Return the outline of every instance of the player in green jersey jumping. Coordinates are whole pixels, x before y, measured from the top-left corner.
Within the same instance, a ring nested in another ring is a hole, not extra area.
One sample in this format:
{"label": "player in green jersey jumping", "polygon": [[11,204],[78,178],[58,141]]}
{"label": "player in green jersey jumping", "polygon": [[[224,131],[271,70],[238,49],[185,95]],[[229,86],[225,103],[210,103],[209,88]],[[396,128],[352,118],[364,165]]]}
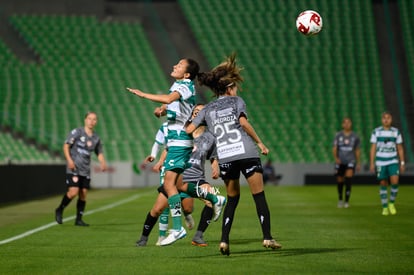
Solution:
{"label": "player in green jersey jumping", "polygon": [[[168,94],[152,94],[146,93],[138,89],[127,88],[128,91],[142,98],[148,99],[152,101],[162,103],[162,106],[155,109],[154,114],[158,117],[166,115],[168,122],[168,132],[167,155],[164,164],[165,170],[164,189],[168,197],[168,202],[173,223],[173,228],[167,238],[162,241],[160,245],[168,245],[186,236],[186,231],[182,225],[181,217],[182,213],[181,200],[176,184],[180,176],[187,167],[190,156],[193,149],[193,139],[191,135],[187,134],[184,127],[187,121],[191,116],[192,109],[195,104],[195,88],[194,81],[199,71],[199,66],[197,62],[191,59],[188,58],[180,60],[177,64],[173,66],[173,70],[170,75],[176,80],[171,87]],[[217,220],[225,203],[226,199],[222,196],[215,196],[212,202],[215,215],[213,220]]]}

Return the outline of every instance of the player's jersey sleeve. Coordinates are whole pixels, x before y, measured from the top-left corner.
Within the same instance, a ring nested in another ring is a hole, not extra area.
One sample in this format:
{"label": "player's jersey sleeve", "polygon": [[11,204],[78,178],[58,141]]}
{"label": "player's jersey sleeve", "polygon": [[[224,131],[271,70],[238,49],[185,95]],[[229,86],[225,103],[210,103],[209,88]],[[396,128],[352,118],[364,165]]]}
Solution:
{"label": "player's jersey sleeve", "polygon": [[206,106],[201,110],[200,110],[198,114],[192,121],[193,124],[197,127],[206,123],[205,122],[206,110],[207,110]]}
{"label": "player's jersey sleeve", "polygon": [[336,133],[333,141],[333,147],[337,147],[338,143],[338,141],[339,133]]}
{"label": "player's jersey sleeve", "polygon": [[103,148],[102,143],[99,137],[97,137],[97,142],[95,148],[95,154],[98,155],[102,153],[103,153]]}
{"label": "player's jersey sleeve", "polygon": [[68,144],[72,146],[77,138],[81,135],[81,130],[80,132],[79,128],[74,128],[76,129],[71,130],[67,137],[66,136],[65,144]]}
{"label": "player's jersey sleeve", "polygon": [[184,85],[180,85],[174,90],[176,91],[180,94],[182,99],[185,100],[191,97],[193,94],[190,90],[188,86]]}
{"label": "player's jersey sleeve", "polygon": [[402,136],[400,132],[398,131],[397,139],[396,140],[396,144],[402,144],[403,142]]}
{"label": "player's jersey sleeve", "polygon": [[360,148],[360,146],[361,142],[359,136],[357,135],[355,135],[355,146],[354,147],[355,149]]}
{"label": "player's jersey sleeve", "polygon": [[167,123],[163,123],[157,132],[155,138],[155,142],[156,142],[160,145],[164,145],[166,144],[167,134]]}
{"label": "player's jersey sleeve", "polygon": [[177,81],[171,86],[170,90],[170,94],[171,93],[175,91],[179,93],[180,95],[180,100],[186,100],[194,96],[195,92],[194,89],[191,84],[193,83],[190,81],[184,82],[186,81]]}
{"label": "player's jersey sleeve", "polygon": [[237,114],[236,114],[238,118],[241,116],[245,116],[247,119],[247,112],[246,105],[244,101],[241,97],[237,97]]}
{"label": "player's jersey sleeve", "polygon": [[377,143],[377,139],[376,130],[374,130],[371,135],[370,142],[371,143]]}

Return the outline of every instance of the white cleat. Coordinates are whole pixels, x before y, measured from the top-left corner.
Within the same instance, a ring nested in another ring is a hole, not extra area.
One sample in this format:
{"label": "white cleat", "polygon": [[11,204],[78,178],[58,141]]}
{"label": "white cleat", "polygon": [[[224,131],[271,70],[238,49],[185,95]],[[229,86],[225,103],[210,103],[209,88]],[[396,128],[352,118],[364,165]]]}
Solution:
{"label": "white cleat", "polygon": [[179,230],[170,229],[169,231],[169,235],[163,240],[160,243],[161,246],[164,246],[169,245],[175,242],[180,239],[184,238],[186,235],[186,230],[182,226],[181,229]]}
{"label": "white cleat", "polygon": [[165,236],[159,236],[159,237],[155,245],[157,246],[161,246],[161,242],[167,237]]}
{"label": "white cleat", "polygon": [[218,200],[217,203],[216,203],[213,205],[214,215],[212,219],[213,221],[217,221],[219,218],[221,214],[223,208],[226,202],[226,198],[223,196],[219,195],[217,196]]}

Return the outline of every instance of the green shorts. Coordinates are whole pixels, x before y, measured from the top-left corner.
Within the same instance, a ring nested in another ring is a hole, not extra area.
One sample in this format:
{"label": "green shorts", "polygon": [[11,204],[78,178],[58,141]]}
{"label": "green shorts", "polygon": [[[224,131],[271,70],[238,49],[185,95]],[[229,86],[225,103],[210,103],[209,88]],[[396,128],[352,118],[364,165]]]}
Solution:
{"label": "green shorts", "polygon": [[384,166],[378,166],[376,167],[377,173],[377,179],[380,180],[388,179],[391,176],[398,176],[399,174],[399,164],[397,163],[393,164],[392,164]]}
{"label": "green shorts", "polygon": [[184,170],[189,167],[189,163],[188,162],[193,149],[192,147],[185,147],[171,146],[173,147],[168,147],[168,150],[165,162],[164,163],[165,171],[173,171],[179,174],[183,173]]}

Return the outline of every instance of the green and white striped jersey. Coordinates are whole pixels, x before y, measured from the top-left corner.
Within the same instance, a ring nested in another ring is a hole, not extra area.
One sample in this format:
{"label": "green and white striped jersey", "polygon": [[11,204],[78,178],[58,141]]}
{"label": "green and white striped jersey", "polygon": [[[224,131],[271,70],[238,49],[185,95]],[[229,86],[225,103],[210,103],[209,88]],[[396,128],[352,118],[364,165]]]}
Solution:
{"label": "green and white striped jersey", "polygon": [[169,93],[176,92],[180,93],[180,99],[171,103],[167,105],[168,134],[167,141],[167,146],[193,147],[192,136],[187,134],[184,128],[184,126],[187,121],[191,116],[192,109],[195,104],[195,86],[193,81],[189,79],[185,79],[183,80],[178,80],[174,82],[169,91]]}
{"label": "green and white striped jersey", "polygon": [[401,134],[399,130],[394,127],[390,127],[390,129],[385,129],[381,126],[374,129],[371,136],[370,143],[376,144],[376,166],[384,166],[395,163],[399,163],[397,149],[397,144],[402,144],[403,142]]}

